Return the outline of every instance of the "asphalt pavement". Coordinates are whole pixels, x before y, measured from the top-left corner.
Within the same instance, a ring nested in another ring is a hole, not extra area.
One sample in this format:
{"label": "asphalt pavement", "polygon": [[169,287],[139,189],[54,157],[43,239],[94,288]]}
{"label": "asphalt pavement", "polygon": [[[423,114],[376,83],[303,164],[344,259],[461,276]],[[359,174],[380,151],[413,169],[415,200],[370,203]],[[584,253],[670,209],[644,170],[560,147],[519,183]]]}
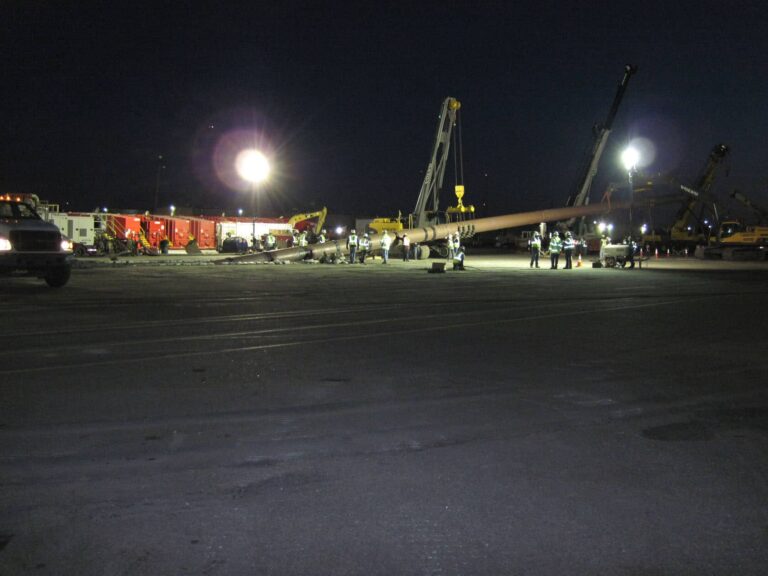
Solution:
{"label": "asphalt pavement", "polygon": [[295,264],[213,265],[213,258],[97,263],[79,266],[67,287],[54,291],[35,279],[0,279],[2,326],[0,384],[0,575],[305,575],[554,575],[765,574],[768,560],[768,346],[765,320],[767,263],[701,263],[691,259],[650,261],[643,270],[530,269],[524,256],[469,254],[466,272],[427,273],[430,262],[348,265]]}

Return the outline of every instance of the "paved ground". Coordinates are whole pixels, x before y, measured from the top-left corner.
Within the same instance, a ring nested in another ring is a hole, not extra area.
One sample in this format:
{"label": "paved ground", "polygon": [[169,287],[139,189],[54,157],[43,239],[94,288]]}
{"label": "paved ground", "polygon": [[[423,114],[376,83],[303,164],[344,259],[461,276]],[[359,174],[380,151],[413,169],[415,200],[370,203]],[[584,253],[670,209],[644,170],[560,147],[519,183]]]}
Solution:
{"label": "paved ground", "polygon": [[765,324],[767,265],[661,262],[643,270],[530,270],[522,257],[470,257],[468,271],[427,275],[423,261],[388,265],[96,266],[76,271],[69,286],[57,291],[28,278],[0,282],[3,347],[0,354],[0,575],[317,574],[567,574],[571,575],[764,574],[768,561],[768,350]]}

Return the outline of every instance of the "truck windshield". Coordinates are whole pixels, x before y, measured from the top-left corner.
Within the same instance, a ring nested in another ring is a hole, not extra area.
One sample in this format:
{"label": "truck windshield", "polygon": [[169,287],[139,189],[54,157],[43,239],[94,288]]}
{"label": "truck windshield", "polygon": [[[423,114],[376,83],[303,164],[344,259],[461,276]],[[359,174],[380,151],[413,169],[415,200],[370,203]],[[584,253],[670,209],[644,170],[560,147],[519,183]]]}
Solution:
{"label": "truck windshield", "polygon": [[39,216],[31,206],[25,203],[2,200],[0,203],[0,218],[10,219],[40,220]]}

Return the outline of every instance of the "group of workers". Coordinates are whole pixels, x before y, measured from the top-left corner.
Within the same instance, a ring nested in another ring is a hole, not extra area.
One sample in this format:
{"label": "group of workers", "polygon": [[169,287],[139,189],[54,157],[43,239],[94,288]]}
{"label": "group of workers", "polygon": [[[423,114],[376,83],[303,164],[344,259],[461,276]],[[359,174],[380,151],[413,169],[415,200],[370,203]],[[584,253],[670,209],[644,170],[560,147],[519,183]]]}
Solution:
{"label": "group of workers", "polygon": [[[582,236],[577,242],[570,231],[566,231],[562,239],[558,231],[554,231],[550,236],[548,248],[548,252],[552,269],[558,269],[560,253],[565,255],[565,264],[564,269],[572,269],[574,252],[586,258],[588,251],[587,240]],[[541,234],[536,230],[529,242],[529,247],[531,256],[530,267],[539,268],[539,257],[543,250],[543,244]],[[630,264],[630,268],[634,268],[635,263],[634,258],[637,248],[637,244],[630,234],[622,242],[627,245],[626,262]],[[605,247],[612,243],[610,237],[603,234],[601,238],[599,260],[602,266],[606,266]]]}
{"label": "group of workers", "polygon": [[[374,247],[368,232],[359,237],[354,228],[347,237],[346,246],[349,252],[349,263],[353,264],[358,261],[362,264],[366,264],[365,260],[368,256],[373,254]],[[393,242],[393,238],[384,230],[379,241],[379,245],[382,255],[383,264],[387,264],[389,260],[389,252]],[[403,246],[408,246],[403,257],[404,261],[408,261],[408,255],[410,242],[405,233],[402,240]]]}
{"label": "group of workers", "polygon": [[[583,237],[576,241],[573,237],[571,231],[566,231],[561,239],[559,231],[554,231],[550,236],[548,249],[551,265],[550,269],[558,269],[560,254],[563,253],[565,257],[565,264],[564,269],[573,269],[573,255],[577,248],[585,255],[587,251],[587,242]],[[532,237],[529,241],[529,245],[531,256],[530,267],[539,268],[539,257],[542,251],[542,239],[539,232],[535,231]]]}

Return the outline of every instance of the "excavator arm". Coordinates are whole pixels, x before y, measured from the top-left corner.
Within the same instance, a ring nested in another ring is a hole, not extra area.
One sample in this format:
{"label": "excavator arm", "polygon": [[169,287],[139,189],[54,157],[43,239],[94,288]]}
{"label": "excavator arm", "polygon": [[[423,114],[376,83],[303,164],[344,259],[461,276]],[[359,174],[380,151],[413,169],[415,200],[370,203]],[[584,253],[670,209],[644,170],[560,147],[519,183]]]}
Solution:
{"label": "excavator arm", "polygon": [[290,217],[288,221],[292,228],[295,228],[297,223],[317,218],[317,221],[313,229],[314,234],[319,234],[323,227],[327,216],[327,208],[323,207],[321,210],[313,212],[296,214]]}

